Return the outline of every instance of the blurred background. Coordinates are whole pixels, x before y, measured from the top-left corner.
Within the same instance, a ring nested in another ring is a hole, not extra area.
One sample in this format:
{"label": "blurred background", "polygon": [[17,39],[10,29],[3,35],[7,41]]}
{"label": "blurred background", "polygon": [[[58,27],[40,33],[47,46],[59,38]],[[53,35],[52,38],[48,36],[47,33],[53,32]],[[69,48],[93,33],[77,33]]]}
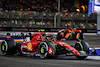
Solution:
{"label": "blurred background", "polygon": [[[24,27],[39,28],[69,28],[86,29],[97,29],[97,14],[95,10],[94,12],[94,6],[90,6],[96,2],[93,1],[97,1],[98,2],[97,5],[100,1],[100,0],[4,0],[0,0],[0,27],[4,28],[9,27],[21,27],[26,28]],[[60,8],[57,6],[59,5],[58,2],[60,1]],[[60,9],[60,13],[58,10]]]}

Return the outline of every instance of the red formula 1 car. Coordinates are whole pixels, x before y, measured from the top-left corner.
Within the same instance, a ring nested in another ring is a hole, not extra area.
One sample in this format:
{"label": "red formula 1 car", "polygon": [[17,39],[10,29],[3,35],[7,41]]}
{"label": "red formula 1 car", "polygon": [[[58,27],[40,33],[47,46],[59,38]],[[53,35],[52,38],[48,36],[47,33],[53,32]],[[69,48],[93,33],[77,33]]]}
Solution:
{"label": "red formula 1 car", "polygon": [[88,56],[89,52],[89,47],[88,43],[82,40],[80,40],[76,42],[74,47],[73,47],[67,43],[63,41],[53,39],[55,38],[51,36],[46,36],[45,34],[41,33],[38,34],[34,36],[33,37],[31,41],[28,36],[24,42],[23,41],[21,45],[14,42],[14,40],[10,38],[5,40],[1,43],[1,50],[4,56],[5,55],[15,55],[13,54],[21,55],[19,54],[24,55],[39,56],[40,58],[55,57],[56,57],[62,54],[66,54],[66,55],[70,53],[74,55],[79,59],[84,59]]}

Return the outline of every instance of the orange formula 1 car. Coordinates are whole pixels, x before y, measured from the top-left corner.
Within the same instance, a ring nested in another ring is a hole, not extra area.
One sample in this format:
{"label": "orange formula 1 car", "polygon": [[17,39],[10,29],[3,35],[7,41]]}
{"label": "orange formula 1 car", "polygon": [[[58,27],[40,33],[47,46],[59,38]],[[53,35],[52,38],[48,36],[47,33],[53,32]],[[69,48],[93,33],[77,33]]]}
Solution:
{"label": "orange formula 1 car", "polygon": [[80,30],[69,28],[71,29],[62,29],[58,31],[57,38],[59,40],[63,38],[68,39],[66,40],[71,40],[71,39],[75,40],[76,39],[82,39],[83,41],[83,35],[82,30]]}

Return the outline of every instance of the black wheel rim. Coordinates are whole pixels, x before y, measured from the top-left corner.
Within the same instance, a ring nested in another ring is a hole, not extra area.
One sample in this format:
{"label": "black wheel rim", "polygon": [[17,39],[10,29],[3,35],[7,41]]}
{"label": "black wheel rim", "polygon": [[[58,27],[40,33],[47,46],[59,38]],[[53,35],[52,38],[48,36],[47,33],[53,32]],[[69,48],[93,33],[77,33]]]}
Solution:
{"label": "black wheel rim", "polygon": [[78,44],[75,45],[76,50],[80,51],[81,50],[81,46]]}

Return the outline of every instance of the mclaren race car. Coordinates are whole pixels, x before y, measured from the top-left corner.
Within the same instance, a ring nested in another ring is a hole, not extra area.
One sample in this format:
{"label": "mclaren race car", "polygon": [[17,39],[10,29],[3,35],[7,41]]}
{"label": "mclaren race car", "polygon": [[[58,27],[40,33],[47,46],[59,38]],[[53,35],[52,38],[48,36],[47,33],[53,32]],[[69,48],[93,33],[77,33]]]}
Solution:
{"label": "mclaren race car", "polygon": [[57,39],[61,40],[59,39],[65,38],[67,40],[71,40],[82,39],[82,41],[84,37],[82,31],[83,30],[77,30],[76,28],[72,29],[74,28],[70,28],[68,29],[62,29],[58,31],[57,38]]}
{"label": "mclaren race car", "polygon": [[30,40],[30,37],[26,37],[26,38],[22,43],[22,44],[17,43],[10,37],[9,37],[1,43],[1,51],[3,55],[23,55],[27,56],[28,55],[35,56],[39,56],[41,58],[56,57],[62,54],[65,54],[66,55],[70,53],[75,56],[79,59],[84,59],[88,56],[89,52],[89,45],[86,41],[80,40],[78,40],[75,44],[75,46],[72,46],[62,40],[57,40],[52,36],[46,36],[44,32],[42,32],[38,34],[33,36],[32,40]]}

